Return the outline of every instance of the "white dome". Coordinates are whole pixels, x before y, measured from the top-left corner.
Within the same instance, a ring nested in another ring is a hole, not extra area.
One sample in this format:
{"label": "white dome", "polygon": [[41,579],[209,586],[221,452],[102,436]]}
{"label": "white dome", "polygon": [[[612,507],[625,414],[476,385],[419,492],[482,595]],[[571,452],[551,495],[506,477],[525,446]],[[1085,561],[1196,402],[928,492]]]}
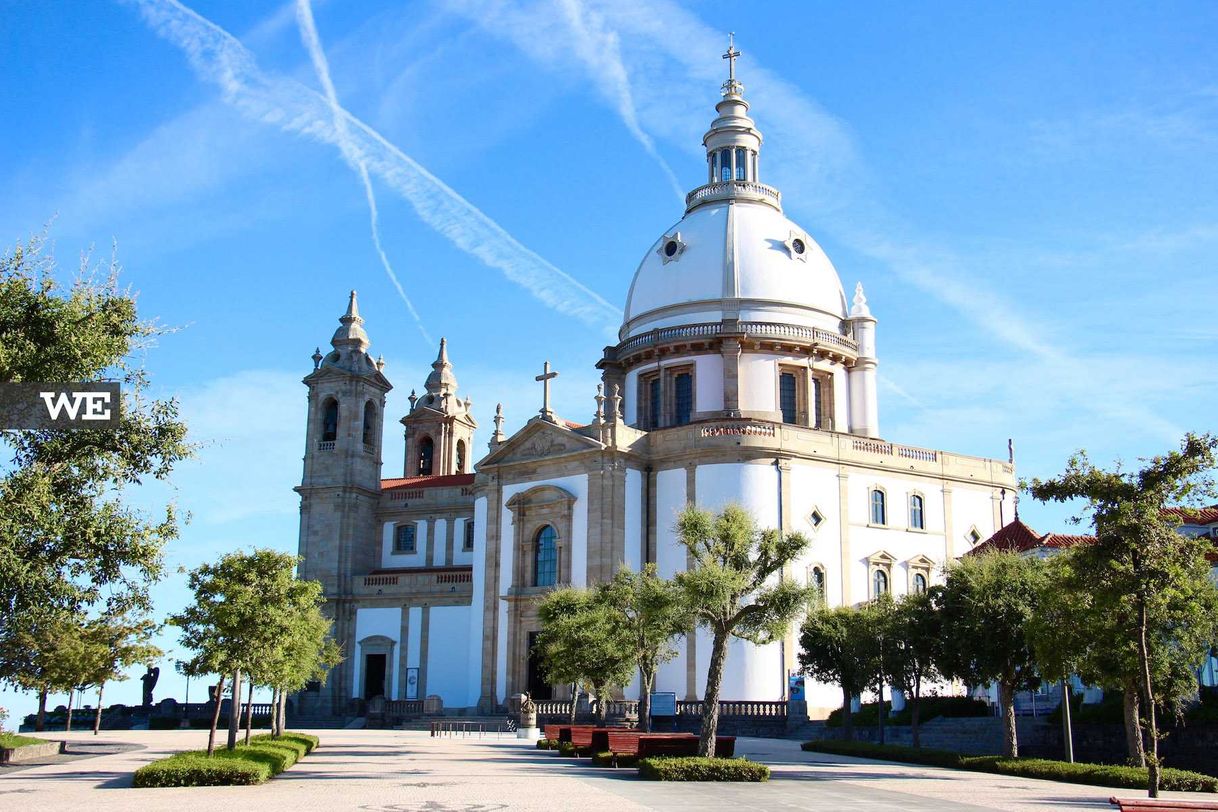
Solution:
{"label": "white dome", "polygon": [[766,321],[820,328],[838,332],[842,320],[848,317],[846,298],[836,270],[823,250],[805,231],[768,202],[741,201],[700,204],[650,246],[635,275],[627,299],[621,341],[655,328],[736,318],[742,321]]}

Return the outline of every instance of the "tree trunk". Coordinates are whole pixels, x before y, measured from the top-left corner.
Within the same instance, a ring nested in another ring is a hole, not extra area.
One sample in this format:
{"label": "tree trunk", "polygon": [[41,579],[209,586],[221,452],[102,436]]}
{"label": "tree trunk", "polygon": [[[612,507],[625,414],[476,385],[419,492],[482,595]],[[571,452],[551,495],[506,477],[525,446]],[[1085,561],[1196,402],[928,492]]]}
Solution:
{"label": "tree trunk", "polygon": [[240,725],[241,672],[239,668],[233,671],[233,678],[231,690],[231,697],[226,746],[231,752],[236,746],[238,733]]}
{"label": "tree trunk", "polygon": [[249,682],[244,741],[244,745],[249,745],[252,725],[253,707],[253,702],[254,684],[251,678]]}
{"label": "tree trunk", "polygon": [[1064,754],[1065,760],[1069,763],[1074,763],[1074,753],[1072,733],[1071,703],[1072,693],[1068,682],[1064,677],[1061,684]]}
{"label": "tree trunk", "polygon": [[1142,767],[1146,766],[1140,718],[1140,703],[1138,697],[1138,691],[1133,686],[1126,686],[1124,693],[1124,724],[1127,748],[1128,762],[1133,766]]}
{"label": "tree trunk", "polygon": [[578,697],[578,683],[573,682],[571,685],[571,705],[569,719],[569,723],[572,725],[576,724]]}
{"label": "tree trunk", "polygon": [[221,707],[221,702],[225,679],[225,675],[221,674],[216,688],[215,697],[215,705],[213,710],[208,742],[207,753],[208,757],[213,757],[215,750],[215,741]]}
{"label": "tree trunk", "polygon": [[38,691],[38,708],[34,728],[35,732],[43,732],[45,729],[46,706],[48,697],[48,690],[44,687]]}
{"label": "tree trunk", "polygon": [[651,693],[654,687],[655,673],[653,669],[646,669],[640,668],[640,679],[641,691],[639,701],[639,712],[638,729],[644,732],[651,732]]}
{"label": "tree trunk", "polygon": [[851,708],[852,698],[851,692],[847,688],[843,687],[842,723],[843,739],[847,741],[853,740],[853,729]]}
{"label": "tree trunk", "polygon": [[999,684],[999,694],[1003,726],[1004,741],[1003,746],[1003,755],[1010,758],[1018,758],[1018,745],[1014,697],[1015,693],[1014,686],[1005,680],[1001,680]]}
{"label": "tree trunk", "polygon": [[1138,646],[1142,672],[1141,677],[1142,683],[1141,687],[1142,697],[1145,707],[1146,727],[1149,751],[1146,755],[1148,774],[1148,797],[1159,798],[1160,768],[1158,753],[1158,737],[1153,687],[1149,661],[1149,648],[1147,640],[1147,631],[1148,621],[1146,603],[1140,596],[1138,601],[1139,621],[1139,635]]}
{"label": "tree trunk", "polygon": [[920,710],[920,683],[915,681],[911,699],[911,728],[912,744],[914,748],[920,748],[920,732],[919,728]]}
{"label": "tree trunk", "polygon": [[65,733],[71,732],[71,727],[75,689],[70,689],[68,696],[67,711],[65,727]]}
{"label": "tree trunk", "polygon": [[278,727],[279,719],[279,713],[278,715],[280,690],[274,687],[272,691],[271,716],[270,729],[272,737],[277,737],[281,735]]}
{"label": "tree trunk", "polygon": [[96,737],[99,733],[102,717],[102,704],[104,688],[105,683],[103,682],[98,685],[97,706],[94,720],[93,733]]}
{"label": "tree trunk", "polygon": [[714,757],[719,713],[719,699],[727,651],[728,634],[716,629],[713,636],[706,688],[704,695],[701,732],[698,745],[698,755],[704,757]]}
{"label": "tree trunk", "polygon": [[593,690],[595,697],[596,706],[595,715],[595,722],[598,727],[604,727],[607,709],[604,693],[605,689],[603,685],[594,685]]}
{"label": "tree trunk", "polygon": [[287,697],[286,692],[281,689],[279,697],[279,704],[277,712],[279,735],[282,736],[286,731],[286,701]]}

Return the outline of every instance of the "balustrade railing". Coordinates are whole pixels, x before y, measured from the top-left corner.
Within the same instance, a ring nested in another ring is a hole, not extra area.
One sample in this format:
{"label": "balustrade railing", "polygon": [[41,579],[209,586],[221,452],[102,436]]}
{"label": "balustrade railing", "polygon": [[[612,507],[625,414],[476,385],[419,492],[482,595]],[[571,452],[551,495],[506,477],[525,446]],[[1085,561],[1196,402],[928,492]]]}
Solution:
{"label": "balustrade railing", "polygon": [[335,441],[318,441],[318,451],[332,451],[335,449],[336,443]]}
{"label": "balustrade railing", "polygon": [[[773,322],[739,322],[738,331],[751,336],[785,338],[801,342],[830,345],[857,352],[857,342],[847,336],[832,331],[819,328]],[[684,339],[708,338],[720,335],[724,329],[723,322],[711,322],[655,329],[633,337],[622,343],[618,349],[619,355],[637,350],[643,347]]]}
{"label": "balustrade railing", "polygon": [[436,584],[447,584],[472,583],[472,572],[449,572],[447,573],[438,573],[436,576]]}
{"label": "balustrade railing", "polygon": [[364,577],[364,586],[398,586],[399,580],[397,575],[370,575]]}
{"label": "balustrade railing", "polygon": [[897,452],[899,456],[920,461],[934,462],[938,462],[938,452],[934,450],[924,449],[911,447],[899,446]]}
{"label": "balustrade railing", "polygon": [[424,713],[424,700],[386,700],[384,704],[384,711],[386,716],[393,717],[399,717],[418,716]]}
{"label": "balustrade railing", "polygon": [[535,702],[538,716],[549,715],[558,715],[569,716],[572,704],[570,701],[544,700]]}
{"label": "balustrade railing", "polygon": [[776,207],[781,208],[781,193],[776,188],[753,181],[732,180],[715,182],[701,186],[688,193],[686,197],[687,211],[700,203],[721,199],[740,198],[759,200],[770,203]]}
{"label": "balustrade railing", "polygon": [[[786,718],[788,711],[787,701],[720,701],[719,706],[719,718],[730,717],[775,718]],[[677,711],[679,715],[702,715],[704,707],[704,701],[677,701]]]}

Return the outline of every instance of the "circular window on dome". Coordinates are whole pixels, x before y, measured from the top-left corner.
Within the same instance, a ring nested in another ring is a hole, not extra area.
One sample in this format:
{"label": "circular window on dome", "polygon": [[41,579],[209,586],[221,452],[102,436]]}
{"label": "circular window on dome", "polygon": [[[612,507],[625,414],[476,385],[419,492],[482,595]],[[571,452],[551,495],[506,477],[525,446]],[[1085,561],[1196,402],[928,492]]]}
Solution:
{"label": "circular window on dome", "polygon": [[662,237],[656,251],[664,265],[678,260],[683,252],[687,247],[678,231],[674,233],[667,234]]}
{"label": "circular window on dome", "polygon": [[791,259],[803,262],[807,262],[807,236],[800,232],[796,232],[792,230],[783,244],[786,248]]}
{"label": "circular window on dome", "polygon": [[800,255],[804,254],[806,249],[805,243],[801,239],[795,238],[792,243],[792,249],[796,255]]}

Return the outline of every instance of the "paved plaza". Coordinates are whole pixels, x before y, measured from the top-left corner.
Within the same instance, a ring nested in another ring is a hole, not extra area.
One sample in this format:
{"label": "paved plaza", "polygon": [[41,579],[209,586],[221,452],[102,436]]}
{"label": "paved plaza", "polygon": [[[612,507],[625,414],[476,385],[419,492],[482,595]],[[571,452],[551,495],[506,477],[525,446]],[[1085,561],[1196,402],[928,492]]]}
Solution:
{"label": "paved plaza", "polygon": [[[175,751],[205,746],[207,731],[138,731],[109,733],[100,737],[105,754],[21,769],[0,768],[0,810],[71,810],[75,812],[223,810],[269,812],[349,809],[376,812],[491,812],[495,810],[576,810],[583,812],[654,810],[690,811],[727,809],[760,810],[925,810],[929,812],[988,809],[1028,812],[1035,810],[1108,809],[1107,799],[1114,794],[1135,797],[1140,793],[805,753],[793,741],[740,738],[737,752],[772,766],[775,775],[768,784],[664,784],[639,780],[634,770],[608,770],[591,766],[587,760],[565,759],[509,737],[434,739],[419,731],[321,730],[322,747],[278,778],[258,787],[132,789],[131,774],[138,766]],[[66,736],[83,747],[96,741],[89,733]]]}

